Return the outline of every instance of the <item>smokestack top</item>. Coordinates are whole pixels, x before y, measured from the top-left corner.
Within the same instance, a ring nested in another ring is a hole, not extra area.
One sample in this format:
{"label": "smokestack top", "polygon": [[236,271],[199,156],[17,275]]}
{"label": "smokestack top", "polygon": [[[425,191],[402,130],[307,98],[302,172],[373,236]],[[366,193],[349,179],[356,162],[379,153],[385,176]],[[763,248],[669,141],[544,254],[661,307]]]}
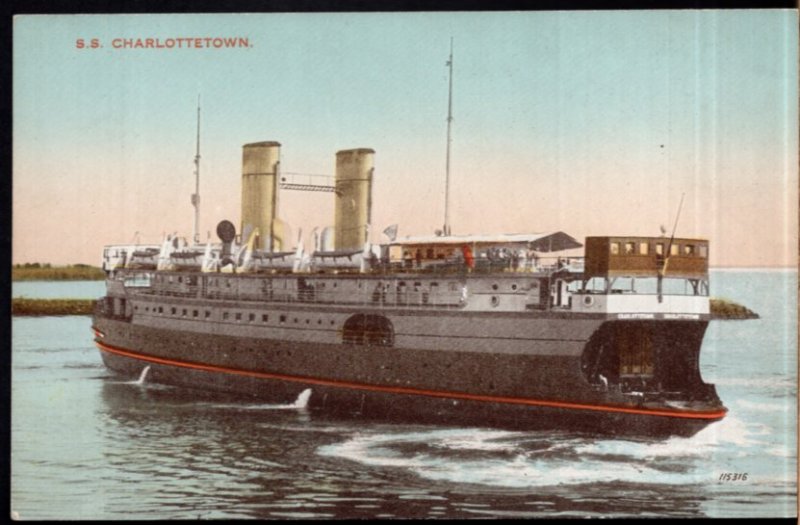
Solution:
{"label": "smokestack top", "polygon": [[279,147],[282,145],[278,142],[274,141],[262,141],[264,142],[259,142],[246,144],[242,147],[244,148],[267,147]]}
{"label": "smokestack top", "polygon": [[337,156],[343,155],[362,154],[373,154],[376,152],[370,148],[354,148],[356,149],[341,150],[336,153]]}

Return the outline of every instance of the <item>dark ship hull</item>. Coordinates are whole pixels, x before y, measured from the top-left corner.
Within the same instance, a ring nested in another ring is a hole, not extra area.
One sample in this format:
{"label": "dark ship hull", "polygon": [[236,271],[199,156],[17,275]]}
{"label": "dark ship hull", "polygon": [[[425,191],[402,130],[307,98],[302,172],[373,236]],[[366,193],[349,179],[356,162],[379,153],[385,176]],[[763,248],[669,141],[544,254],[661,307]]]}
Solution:
{"label": "dark ship hull", "polygon": [[[726,414],[712,386],[703,383],[697,368],[698,356],[707,321],[665,321],[609,320],[607,316],[509,312],[441,312],[383,309],[378,312],[392,330],[382,335],[373,323],[363,332],[346,330],[347,321],[375,310],[360,308],[336,308],[294,304],[274,306],[184,299],[143,297],[133,309],[164,303],[168,314],[142,315],[137,319],[114,315],[111,303],[100,301],[94,325],[103,360],[110,370],[137,377],[148,366],[148,381],[236,394],[268,402],[291,403],[304,389],[312,389],[308,407],[334,413],[412,422],[467,423],[512,428],[566,428],[596,432],[653,435],[690,435]],[[647,375],[619,376],[620,360],[630,359],[630,349],[618,346],[621,333],[635,334],[653,349],[647,360]],[[226,322],[209,320],[228,308],[238,311]]]}

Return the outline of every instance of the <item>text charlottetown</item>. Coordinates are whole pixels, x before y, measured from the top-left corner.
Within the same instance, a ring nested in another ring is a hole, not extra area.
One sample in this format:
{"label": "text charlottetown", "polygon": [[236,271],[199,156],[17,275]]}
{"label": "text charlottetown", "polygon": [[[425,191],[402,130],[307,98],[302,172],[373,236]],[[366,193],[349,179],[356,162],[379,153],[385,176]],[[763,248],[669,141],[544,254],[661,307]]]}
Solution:
{"label": "text charlottetown", "polygon": [[[117,37],[110,40],[110,48],[125,50],[130,49],[159,49],[163,50],[182,49],[219,49],[248,48],[253,47],[248,37],[224,37],[220,36],[214,37],[183,37],[153,38],[149,37],[139,38],[129,38]],[[105,41],[98,38],[78,38],[75,42],[76,49],[100,49],[106,47]]]}

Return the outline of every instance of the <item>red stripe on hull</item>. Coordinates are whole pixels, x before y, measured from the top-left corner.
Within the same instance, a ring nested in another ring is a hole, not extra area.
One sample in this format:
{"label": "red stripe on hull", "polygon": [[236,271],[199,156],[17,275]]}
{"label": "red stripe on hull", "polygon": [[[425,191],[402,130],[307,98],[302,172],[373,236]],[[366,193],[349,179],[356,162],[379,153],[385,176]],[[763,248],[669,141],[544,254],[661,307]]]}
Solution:
{"label": "red stripe on hull", "polygon": [[633,408],[629,407],[609,405],[597,405],[510,397],[494,396],[464,393],[356,383],[343,381],[242,370],[212,365],[167,359],[134,352],[94,341],[100,350],[123,356],[148,362],[211,372],[218,372],[258,378],[288,381],[292,382],[379,392],[487,402],[535,406],[553,408],[596,411],[688,419],[715,420],[722,419],[728,411],[724,409],[708,412]]}

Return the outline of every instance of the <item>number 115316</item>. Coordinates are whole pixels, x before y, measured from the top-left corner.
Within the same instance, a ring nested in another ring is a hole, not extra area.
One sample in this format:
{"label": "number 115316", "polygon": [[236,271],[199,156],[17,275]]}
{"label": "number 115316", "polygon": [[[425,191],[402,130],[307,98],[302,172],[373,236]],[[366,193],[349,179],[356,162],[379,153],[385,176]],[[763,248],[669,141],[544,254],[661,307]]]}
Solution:
{"label": "number 115316", "polygon": [[747,481],[748,477],[748,473],[733,473],[728,472],[724,473],[721,473],[719,477],[719,481]]}

